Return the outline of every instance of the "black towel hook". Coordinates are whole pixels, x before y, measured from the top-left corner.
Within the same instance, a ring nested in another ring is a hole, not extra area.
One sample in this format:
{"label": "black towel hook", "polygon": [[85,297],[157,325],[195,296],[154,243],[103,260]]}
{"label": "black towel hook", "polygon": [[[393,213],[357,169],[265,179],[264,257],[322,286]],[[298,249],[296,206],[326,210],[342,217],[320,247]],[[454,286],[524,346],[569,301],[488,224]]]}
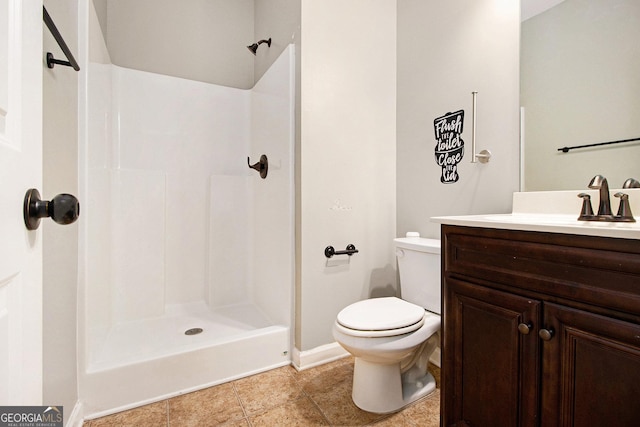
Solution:
{"label": "black towel hook", "polygon": [[248,158],[247,156],[247,163],[249,167],[250,168],[254,169],[259,172],[261,178],[264,179],[267,177],[268,169],[268,161],[267,156],[263,154],[260,158],[260,161],[252,165],[251,165],[249,156]]}

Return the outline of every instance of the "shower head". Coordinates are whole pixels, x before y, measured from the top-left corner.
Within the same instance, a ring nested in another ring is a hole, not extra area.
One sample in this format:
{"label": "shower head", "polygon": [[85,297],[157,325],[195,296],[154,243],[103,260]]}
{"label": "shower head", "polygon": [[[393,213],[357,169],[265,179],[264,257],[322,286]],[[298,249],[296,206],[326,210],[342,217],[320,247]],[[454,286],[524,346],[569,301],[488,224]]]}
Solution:
{"label": "shower head", "polygon": [[258,43],[254,43],[254,44],[247,46],[247,49],[253,53],[253,55],[256,55],[256,52],[258,48]]}
{"label": "shower head", "polygon": [[264,39],[252,44],[252,45],[247,46],[247,49],[254,55],[256,55],[256,52],[260,44],[267,43],[267,44],[270,48],[271,44],[271,38],[270,38],[267,40]]}

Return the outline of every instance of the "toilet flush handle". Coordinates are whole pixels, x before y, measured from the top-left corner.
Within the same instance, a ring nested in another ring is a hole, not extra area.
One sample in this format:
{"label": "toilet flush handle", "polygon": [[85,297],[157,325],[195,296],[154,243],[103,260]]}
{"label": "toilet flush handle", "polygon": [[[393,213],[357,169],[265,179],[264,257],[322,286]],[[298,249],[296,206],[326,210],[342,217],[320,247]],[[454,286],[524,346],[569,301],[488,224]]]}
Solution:
{"label": "toilet flush handle", "polygon": [[399,258],[405,257],[404,256],[405,254],[403,250],[401,249],[396,249],[396,257]]}

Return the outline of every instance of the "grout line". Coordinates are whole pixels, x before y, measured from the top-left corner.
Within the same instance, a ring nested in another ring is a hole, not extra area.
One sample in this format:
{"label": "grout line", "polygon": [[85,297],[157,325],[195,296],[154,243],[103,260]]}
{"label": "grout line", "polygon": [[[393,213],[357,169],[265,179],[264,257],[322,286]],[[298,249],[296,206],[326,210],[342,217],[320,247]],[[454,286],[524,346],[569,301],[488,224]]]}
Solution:
{"label": "grout line", "polygon": [[170,427],[170,410],[169,399],[166,399],[165,402],[166,417],[167,423],[166,422],[167,427]]}
{"label": "grout line", "polygon": [[253,425],[249,418],[249,416],[244,404],[244,403],[240,397],[236,387],[236,381],[232,381],[231,383],[235,396],[241,407],[244,417],[243,417],[247,422],[249,426]]}
{"label": "grout line", "polygon": [[303,389],[302,388],[302,392],[305,397],[307,397],[318,411],[324,420],[327,422],[328,426],[334,426],[321,408],[315,400]]}
{"label": "grout line", "polygon": [[[311,395],[304,389],[304,385],[302,381],[297,378],[302,376],[298,374],[300,371],[289,370],[290,375],[301,390],[301,394],[308,399],[320,414],[322,418],[326,421],[328,426],[333,426],[332,422],[331,422],[317,402],[313,399]],[[312,369],[314,368],[309,368]]]}

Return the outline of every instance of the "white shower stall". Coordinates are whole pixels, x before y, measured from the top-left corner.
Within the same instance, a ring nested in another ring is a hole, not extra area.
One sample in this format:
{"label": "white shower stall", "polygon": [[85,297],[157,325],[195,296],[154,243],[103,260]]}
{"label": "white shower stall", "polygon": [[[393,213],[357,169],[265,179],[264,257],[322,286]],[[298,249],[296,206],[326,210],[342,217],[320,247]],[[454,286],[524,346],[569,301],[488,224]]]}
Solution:
{"label": "white shower stall", "polygon": [[[118,67],[108,63],[89,62],[86,72],[84,137],[81,141],[80,199],[82,204],[80,279],[81,365],[80,384],[85,413],[91,417],[237,378],[289,363],[293,314],[294,214],[293,140],[294,136],[294,48],[290,45],[250,91]],[[247,165],[258,161],[263,153],[269,160],[266,180]]]}

